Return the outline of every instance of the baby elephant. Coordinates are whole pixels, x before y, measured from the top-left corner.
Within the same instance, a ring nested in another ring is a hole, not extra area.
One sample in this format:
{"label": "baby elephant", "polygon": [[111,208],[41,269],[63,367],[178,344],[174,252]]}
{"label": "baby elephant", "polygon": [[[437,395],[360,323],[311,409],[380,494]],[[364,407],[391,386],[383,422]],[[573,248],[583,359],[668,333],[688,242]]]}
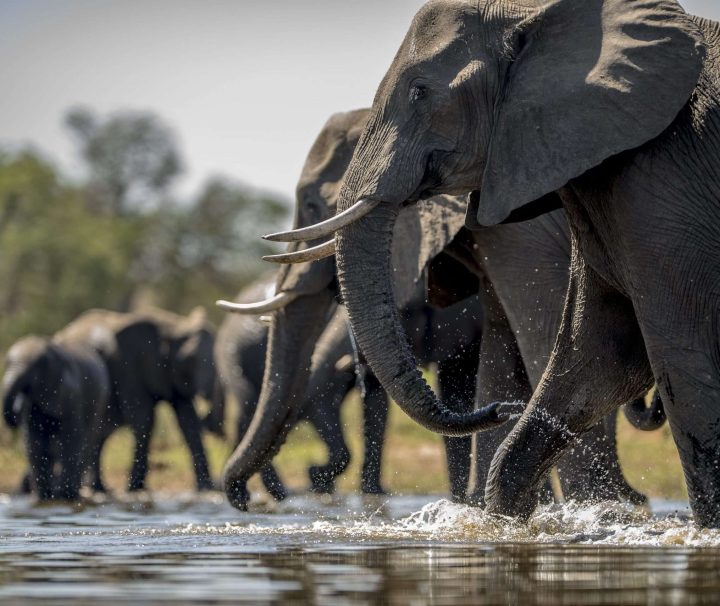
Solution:
{"label": "baby elephant", "polygon": [[106,413],[110,386],[107,370],[101,358],[91,348],[80,345],[59,344],[48,338],[29,336],[15,343],[7,353],[5,374],[3,378],[3,411],[5,422],[13,428],[23,425],[26,431],[26,448],[30,469],[30,485],[41,500],[78,500],[83,473],[89,465],[88,459],[99,418]]}

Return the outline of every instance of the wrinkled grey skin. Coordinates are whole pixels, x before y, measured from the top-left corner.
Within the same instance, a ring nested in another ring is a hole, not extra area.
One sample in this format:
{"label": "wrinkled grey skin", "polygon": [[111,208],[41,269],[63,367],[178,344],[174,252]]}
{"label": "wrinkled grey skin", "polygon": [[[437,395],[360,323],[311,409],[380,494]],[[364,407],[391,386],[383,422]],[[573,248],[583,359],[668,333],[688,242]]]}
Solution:
{"label": "wrinkled grey skin", "polygon": [[[212,401],[216,378],[213,360],[214,332],[205,319],[205,312],[199,308],[186,317],[159,310],[135,313],[121,313],[98,309],[86,311],[56,335],[55,339],[61,342],[84,343],[94,348],[105,361],[111,379],[111,392],[109,413],[99,430],[101,435],[91,456],[93,467],[93,489],[104,490],[100,475],[100,453],[105,440],[119,426],[129,426],[135,437],[135,451],[128,486],[130,491],[144,489],[148,466],[148,450],[154,423],[155,405],[162,401],[168,402],[175,412],[179,426],[191,452],[198,490],[206,490],[212,488],[205,451],[201,439],[201,425],[193,404],[196,395]],[[110,338],[98,339],[98,334],[109,334]]]}
{"label": "wrinkled grey skin", "polygon": [[[339,212],[365,197],[382,202],[372,213],[338,234],[336,256],[342,292],[359,343],[386,390],[413,407],[415,419],[435,428],[448,416],[416,376],[412,359],[404,354],[397,322],[379,317],[393,310],[388,258],[393,227],[400,205],[440,193],[459,194],[476,190],[469,200],[468,227],[475,228],[536,216],[562,205],[570,221],[571,269],[566,305],[553,354],[524,415],[496,455],[486,489],[489,511],[528,517],[535,507],[537,486],[551,465],[603,416],[657,384],[680,456],[696,521],[703,526],[720,526],[720,476],[718,472],[720,405],[720,179],[717,162],[720,141],[718,41],[720,34],[717,23],[687,16],[675,0],[587,0],[469,2],[432,1],[419,12],[378,91],[369,123],[362,135],[338,199]],[[445,430],[459,435],[473,428],[467,419],[454,420]],[[369,286],[366,275],[383,276]]]}
{"label": "wrinkled grey skin", "polygon": [[[277,291],[301,295],[295,301],[273,314],[269,335],[264,378],[256,412],[244,437],[226,465],[225,489],[231,504],[245,510],[249,497],[246,484],[249,477],[266,465],[280,448],[290,430],[302,415],[304,394],[308,393],[309,361],[322,332],[335,311],[337,290],[334,260],[329,258],[316,263],[282,268],[276,284]],[[296,227],[312,224],[334,214],[337,191],[368,113],[368,109],[334,115],[324,127],[311,149],[297,187]],[[465,340],[456,342],[459,348],[450,353],[430,348],[421,338],[415,349],[424,361],[447,361],[442,370],[446,390],[456,394],[452,399],[461,410],[472,403],[473,378],[477,364],[476,345],[472,331],[461,330]],[[374,376],[368,374],[365,378],[366,435],[377,441],[375,454],[365,461],[365,469],[376,477],[363,488],[371,492],[379,492],[379,451],[382,442],[376,438],[384,433],[386,409],[385,399]],[[446,442],[453,495],[464,495],[468,475],[470,439],[462,439]],[[427,306],[410,303],[408,295],[406,312],[410,323],[423,319],[428,327]],[[411,330],[413,335],[428,336],[430,328]],[[471,369],[457,378],[459,370]]]}
{"label": "wrinkled grey skin", "polygon": [[[8,352],[2,386],[3,394],[3,414],[6,424],[13,428],[23,426],[25,431],[26,452],[29,463],[29,486],[41,500],[59,499],[73,501],[78,499],[84,471],[89,467],[89,457],[97,437],[98,422],[106,413],[110,385],[107,370],[102,360],[92,348],[76,345],[62,345],[44,337],[28,336],[15,343]],[[58,463],[59,471],[54,469]]]}

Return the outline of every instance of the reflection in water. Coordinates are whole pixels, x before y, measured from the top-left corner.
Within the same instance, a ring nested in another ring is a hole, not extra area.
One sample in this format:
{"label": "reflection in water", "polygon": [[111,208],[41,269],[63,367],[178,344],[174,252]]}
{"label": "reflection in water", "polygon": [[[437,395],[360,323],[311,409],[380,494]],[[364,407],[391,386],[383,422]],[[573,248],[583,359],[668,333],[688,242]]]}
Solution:
{"label": "reflection in water", "polygon": [[615,505],[548,507],[524,525],[443,501],[427,504],[428,498],[396,498],[363,502],[358,498],[336,499],[324,504],[312,498],[294,498],[273,510],[237,514],[218,496],[201,499],[116,502],[87,507],[79,513],[63,507],[31,508],[27,501],[15,500],[0,503],[0,600],[10,603],[148,603],[229,602],[297,604],[573,604],[715,603],[720,591],[720,533],[696,529],[685,517],[647,514]]}

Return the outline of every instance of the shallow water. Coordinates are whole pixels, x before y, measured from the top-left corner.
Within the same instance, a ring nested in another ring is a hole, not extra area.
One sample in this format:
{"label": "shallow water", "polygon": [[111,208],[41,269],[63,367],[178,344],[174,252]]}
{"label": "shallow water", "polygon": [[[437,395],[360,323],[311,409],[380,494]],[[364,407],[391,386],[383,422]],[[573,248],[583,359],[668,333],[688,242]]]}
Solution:
{"label": "shallow water", "polygon": [[78,511],[66,506],[33,507],[27,499],[0,500],[0,600],[7,603],[96,604],[170,604],[238,602],[272,604],[577,604],[720,603],[720,532],[696,529],[681,504],[653,503],[654,513],[614,504],[549,506],[541,509],[526,525],[488,516],[479,511],[430,497],[336,498],[294,497],[280,505],[243,514],[232,509],[220,496],[154,497],[89,505]]}

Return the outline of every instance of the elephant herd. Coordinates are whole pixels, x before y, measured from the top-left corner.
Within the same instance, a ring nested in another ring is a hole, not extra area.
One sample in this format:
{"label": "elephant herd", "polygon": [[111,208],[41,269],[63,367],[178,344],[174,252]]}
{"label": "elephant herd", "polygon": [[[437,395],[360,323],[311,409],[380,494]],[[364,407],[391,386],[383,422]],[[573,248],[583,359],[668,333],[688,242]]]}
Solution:
{"label": "elephant herd", "polygon": [[[74,496],[85,468],[94,487],[100,489],[99,450],[112,428],[129,423],[138,442],[129,488],[143,488],[154,403],[164,399],[172,404],[192,453],[199,487],[210,486],[199,428],[224,431],[226,398],[240,404],[234,451],[225,465],[223,487],[232,505],[245,510],[251,497],[246,482],[258,471],[268,491],[278,499],[287,493],[271,461],[299,420],[309,419],[329,448],[329,463],[309,469],[312,490],[329,493],[350,459],[339,416],[340,403],[355,384],[363,387],[365,452],[361,487],[368,493],[381,492],[380,467],[389,395],[414,421],[444,436],[452,497],[499,514],[526,518],[550,494],[549,471],[556,467],[564,498],[645,501],[625,480],[616,454],[616,413],[622,405],[632,423],[649,430],[668,420],[680,456],[696,523],[706,527],[720,525],[720,24],[686,14],[675,0],[500,0],[431,0],[418,12],[369,108],[331,116],[310,149],[297,188],[294,229],[265,237],[288,244],[287,252],[265,258],[281,265],[277,275],[220,304],[229,314],[215,339],[199,312],[187,318],[89,312],[49,339],[27,338],[8,351],[3,411],[8,425],[25,421],[32,480],[40,495]],[[191,403],[195,394],[213,399],[210,415],[201,423]],[[436,365],[439,387],[435,394],[417,368]],[[53,457],[62,461],[60,479],[51,479]]]}

